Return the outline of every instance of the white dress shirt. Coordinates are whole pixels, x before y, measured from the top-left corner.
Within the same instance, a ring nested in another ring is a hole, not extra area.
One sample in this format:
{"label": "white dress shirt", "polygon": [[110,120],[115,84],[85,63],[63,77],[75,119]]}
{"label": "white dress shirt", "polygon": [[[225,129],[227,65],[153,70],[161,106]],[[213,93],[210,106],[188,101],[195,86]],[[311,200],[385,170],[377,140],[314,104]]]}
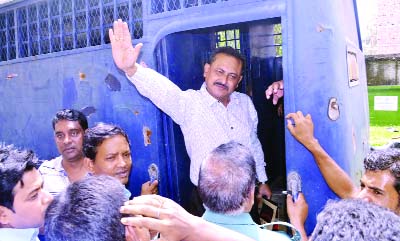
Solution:
{"label": "white dress shirt", "polygon": [[38,237],[37,239],[38,233],[39,233],[37,228],[24,229],[6,228],[0,228],[0,241],[39,241]]}
{"label": "white dress shirt", "polygon": [[257,113],[251,100],[247,95],[237,92],[233,92],[230,97],[230,102],[226,107],[216,99],[209,94],[204,82],[200,90],[190,90],[183,91],[171,81],[164,76],[151,69],[136,65],[138,69],[134,76],[128,78],[142,95],[148,98],[159,108],[173,119],[180,126],[183,133],[186,147],[189,156],[191,160],[190,169],[190,178],[193,184],[197,186],[198,182],[199,170],[201,163],[212,150],[222,144],[232,141],[238,142],[246,146],[251,150],[256,162],[257,179],[262,182],[267,180],[265,169],[264,155],[259,141],[257,135],[257,126],[258,122]]}

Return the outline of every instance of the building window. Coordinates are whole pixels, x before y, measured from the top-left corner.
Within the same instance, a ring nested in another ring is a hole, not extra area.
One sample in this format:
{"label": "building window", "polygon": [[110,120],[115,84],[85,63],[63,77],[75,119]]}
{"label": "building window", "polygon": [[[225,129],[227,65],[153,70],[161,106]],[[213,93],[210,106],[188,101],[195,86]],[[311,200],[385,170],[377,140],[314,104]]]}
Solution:
{"label": "building window", "polygon": [[239,50],[241,49],[240,38],[240,30],[238,29],[233,29],[229,30],[225,30],[216,32],[216,48],[220,47],[229,46],[237,50]]}

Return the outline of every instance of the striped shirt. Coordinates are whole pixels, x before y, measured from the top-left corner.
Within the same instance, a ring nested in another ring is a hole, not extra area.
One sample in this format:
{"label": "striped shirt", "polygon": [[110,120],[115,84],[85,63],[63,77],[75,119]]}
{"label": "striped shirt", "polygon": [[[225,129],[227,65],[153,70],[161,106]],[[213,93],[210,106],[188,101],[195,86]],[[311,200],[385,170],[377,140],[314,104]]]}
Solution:
{"label": "striped shirt", "polygon": [[62,164],[62,156],[59,156],[51,160],[43,162],[39,168],[39,172],[40,172],[44,181],[44,189],[54,196],[58,195],[58,194],[66,189],[66,188],[70,183],[67,173],[63,167]]}
{"label": "striped shirt", "polygon": [[257,129],[258,119],[256,110],[251,100],[247,95],[237,92],[233,92],[230,97],[230,102],[226,107],[216,99],[209,94],[204,82],[200,90],[190,90],[183,91],[171,81],[154,70],[137,65],[137,71],[134,76],[128,78],[142,95],[148,98],[159,108],[173,119],[180,127],[184,136],[187,152],[191,160],[190,169],[190,178],[193,184],[197,186],[200,166],[202,162],[211,151],[220,145],[232,141],[236,141],[246,146],[251,150],[256,162],[257,179],[262,182],[266,181],[267,177],[265,169],[264,154],[259,140],[257,136]]}

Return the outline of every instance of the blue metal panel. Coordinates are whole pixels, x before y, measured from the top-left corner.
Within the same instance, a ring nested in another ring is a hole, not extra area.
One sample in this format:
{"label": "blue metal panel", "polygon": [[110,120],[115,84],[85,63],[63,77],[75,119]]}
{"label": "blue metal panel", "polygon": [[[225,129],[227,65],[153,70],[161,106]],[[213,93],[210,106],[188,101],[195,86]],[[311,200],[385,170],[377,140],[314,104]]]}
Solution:
{"label": "blue metal panel", "polygon": [[[133,167],[131,175],[130,188],[135,195],[140,194],[140,184],[148,180],[147,168],[149,164],[153,162],[159,165],[164,153],[163,145],[159,143],[163,130],[160,121],[160,114],[153,104],[136,92],[135,88],[129,83],[124,75],[116,69],[112,61],[110,49],[106,48],[101,50],[49,58],[9,65],[0,68],[0,116],[1,120],[0,131],[2,141],[20,146],[34,149],[42,159],[48,159],[58,155],[54,142],[51,124],[51,120],[56,111],[62,108],[72,108],[81,109],[85,107],[93,107],[97,110],[88,117],[90,126],[97,122],[113,123],[119,125],[127,132],[131,142],[133,163]],[[105,82],[105,78],[111,73],[121,84],[121,91],[112,91]],[[152,132],[151,139],[152,143],[148,147],[144,145],[143,129],[146,125]],[[11,73],[18,75],[11,79],[3,78]],[[161,183],[161,194],[165,193]],[[161,181],[167,178],[161,174]],[[85,79],[80,79],[81,74],[85,75]],[[160,169],[163,174],[164,169]]]}
{"label": "blue metal panel", "polygon": [[[135,195],[139,193],[141,183],[148,180],[147,167],[152,161],[160,166],[160,194],[171,197],[184,204],[189,196],[188,160],[178,128],[146,98],[142,97],[113,64],[108,43],[107,28],[111,26],[110,16],[128,18],[136,40],[144,43],[141,58],[151,67],[172,78],[183,89],[199,87],[202,81],[203,52],[208,52],[215,44],[207,31],[233,26],[245,28],[264,21],[279,19],[282,24],[283,54],[282,59],[275,59],[273,55],[248,55],[248,62],[254,64],[250,73],[254,80],[253,99],[268,133],[273,132],[279,143],[283,143],[283,120],[261,115],[274,110],[261,98],[267,83],[280,78],[281,65],[285,82],[285,113],[300,110],[313,115],[316,136],[336,161],[357,181],[361,174],[361,161],[368,149],[368,116],[367,93],[364,60],[360,49],[354,4],[353,0],[341,1],[249,0],[153,1],[121,0],[85,8],[86,14],[86,46],[77,40],[85,32],[78,26],[73,28],[72,32],[64,32],[59,1],[18,1],[0,7],[0,135],[0,140],[23,147],[32,148],[45,160],[57,155],[50,122],[54,113],[63,107],[78,108],[93,107],[97,110],[88,117],[90,126],[100,121],[118,124],[128,132],[132,145],[133,168],[129,186]],[[336,197],[326,185],[311,155],[286,132],[284,144],[270,143],[286,150],[277,154],[277,162],[271,165],[274,171],[283,169],[299,171],[303,178],[303,189],[310,206],[307,230],[311,230],[315,223],[315,217],[327,199]],[[27,26],[30,35],[35,25],[42,29],[38,36],[21,42],[16,8],[31,6],[37,4],[38,21],[28,21]],[[346,54],[348,48],[357,53],[360,72],[360,84],[351,88],[348,84]],[[327,118],[328,101],[330,97],[338,97],[341,116],[336,122]],[[72,35],[72,50],[64,51],[63,34]],[[144,146],[143,127],[148,127],[152,132],[150,145]],[[257,65],[261,66],[260,75],[254,76]],[[32,51],[37,40],[39,53]],[[129,2],[129,13],[126,15],[126,2]],[[30,56],[20,55],[21,49]],[[280,161],[286,154],[286,164]],[[153,3],[162,3],[155,9]],[[73,9],[71,14],[82,13]]]}
{"label": "blue metal panel", "polygon": [[[315,134],[321,144],[343,169],[349,173],[357,183],[362,171],[362,160],[368,149],[368,114],[366,82],[364,59],[359,50],[357,54],[360,73],[360,85],[350,88],[347,73],[347,50],[350,45],[358,49],[358,38],[353,5],[353,1],[300,1],[290,0],[287,6],[287,21],[285,25],[286,32],[283,61],[285,85],[285,112],[287,113],[299,110],[312,115],[315,125]],[[311,155],[286,132],[286,162],[288,171],[297,170],[303,178],[304,193],[309,203],[309,217],[306,224],[307,230],[311,231],[315,224],[315,213],[319,212],[327,199],[336,197],[331,191],[325,182]],[[337,121],[333,121],[328,118],[328,102],[330,97],[337,97],[341,115]],[[334,8],[341,11],[332,11]]]}

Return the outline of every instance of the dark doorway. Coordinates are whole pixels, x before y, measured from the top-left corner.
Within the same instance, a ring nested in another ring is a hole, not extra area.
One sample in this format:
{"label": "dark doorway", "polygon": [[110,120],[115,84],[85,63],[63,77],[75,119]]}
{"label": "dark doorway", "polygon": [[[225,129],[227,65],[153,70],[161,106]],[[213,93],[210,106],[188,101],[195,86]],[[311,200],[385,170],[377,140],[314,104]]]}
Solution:
{"label": "dark doorway", "polygon": [[[203,81],[203,67],[211,53],[215,48],[228,45],[237,49],[246,57],[246,67],[243,80],[237,91],[248,94],[252,99],[258,113],[259,122],[258,129],[258,135],[264,151],[270,183],[274,193],[279,193],[286,188],[286,178],[284,132],[283,101],[274,106],[265,97],[265,89],[273,82],[282,79],[282,50],[281,41],[280,18],[272,19],[205,28],[175,33],[167,36],[159,42],[155,54],[157,61],[157,70],[168,77],[183,90],[190,89],[199,89]],[[176,200],[185,205],[190,196],[191,186],[189,178],[189,159],[186,153],[182,134],[179,127],[168,117],[164,119],[164,126],[168,131],[168,137],[165,144],[169,150],[169,159],[167,163],[171,163],[173,172],[171,179],[171,186],[176,186],[180,190],[176,190]],[[280,109],[282,114],[277,114]]]}

